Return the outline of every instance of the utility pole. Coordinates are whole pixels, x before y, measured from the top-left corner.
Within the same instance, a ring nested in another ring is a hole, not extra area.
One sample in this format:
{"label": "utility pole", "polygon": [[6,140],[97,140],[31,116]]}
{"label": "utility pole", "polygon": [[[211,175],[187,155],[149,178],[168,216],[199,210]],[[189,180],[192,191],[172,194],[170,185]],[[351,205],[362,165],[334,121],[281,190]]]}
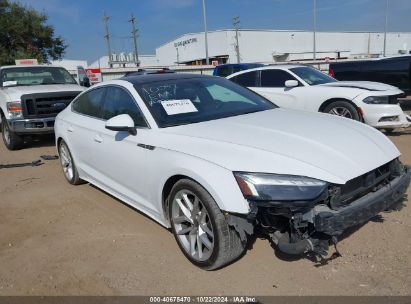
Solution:
{"label": "utility pole", "polygon": [[385,58],[386,54],[386,44],[387,34],[388,18],[388,0],[386,0],[385,15],[385,22],[384,39],[384,44],[383,55]]}
{"label": "utility pole", "polygon": [[205,33],[205,45],[206,61],[206,65],[208,65],[210,64],[209,60],[208,47],[207,30],[207,24],[206,9],[205,0],[202,0],[203,12],[204,25]]}
{"label": "utility pole", "polygon": [[134,46],[134,60],[137,67],[140,65],[138,53],[137,42],[137,34],[138,30],[136,27],[136,20],[133,14],[131,14],[129,21],[132,25],[132,32],[131,32],[133,40]]}
{"label": "utility pole", "polygon": [[233,26],[235,30],[236,38],[236,43],[235,47],[237,59],[237,63],[240,63],[241,59],[240,55],[239,42],[239,27],[240,21],[239,16],[237,16],[233,18]]}
{"label": "utility pole", "polygon": [[317,17],[317,5],[316,0],[313,0],[313,59],[316,60],[316,37]]}
{"label": "utility pole", "polygon": [[106,14],[106,12],[104,12],[103,20],[105,27],[105,34],[104,38],[106,39],[108,52],[108,62],[110,67],[112,67],[112,63],[111,65],[112,59],[112,51],[110,41],[110,37],[108,24],[109,18]]}

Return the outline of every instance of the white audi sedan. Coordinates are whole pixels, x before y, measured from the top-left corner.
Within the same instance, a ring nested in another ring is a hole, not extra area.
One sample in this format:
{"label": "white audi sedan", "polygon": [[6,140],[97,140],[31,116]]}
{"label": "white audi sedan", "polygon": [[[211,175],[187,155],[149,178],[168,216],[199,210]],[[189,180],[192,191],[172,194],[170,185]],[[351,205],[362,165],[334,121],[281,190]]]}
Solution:
{"label": "white audi sedan", "polygon": [[364,223],[383,210],[400,208],[410,180],[410,169],[399,162],[399,151],[383,134],[368,126],[354,121],[329,115],[281,109],[259,95],[224,78],[198,75],[168,73],[127,77],[96,85],[79,95],[57,118],[55,128],[57,146],[65,178],[73,185],[87,181],[143,212],[172,231],[181,250],[192,263],[204,269],[211,270],[224,266],[238,258],[245,250],[247,242],[257,227],[284,253],[295,255],[313,254],[320,258],[326,258],[328,246],[347,228]]}
{"label": "white audi sedan", "polygon": [[411,117],[404,113],[399,105],[398,98],[403,97],[405,92],[395,87],[381,83],[362,81],[338,81],[330,76],[310,66],[298,65],[272,65],[239,72],[226,77],[236,83],[249,88],[270,100],[280,107],[306,111],[327,113],[363,122],[376,128],[391,131],[395,129],[410,127],[411,123]]}

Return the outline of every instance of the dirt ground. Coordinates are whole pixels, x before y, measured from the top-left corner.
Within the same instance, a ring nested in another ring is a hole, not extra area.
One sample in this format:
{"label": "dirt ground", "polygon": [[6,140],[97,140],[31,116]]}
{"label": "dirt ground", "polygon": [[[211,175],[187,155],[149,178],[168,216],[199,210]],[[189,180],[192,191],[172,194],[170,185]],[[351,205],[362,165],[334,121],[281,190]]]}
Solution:
{"label": "dirt ground", "polygon": [[[26,168],[0,169],[0,295],[330,295],[411,295],[411,206],[406,207],[400,212],[386,213],[378,220],[371,221],[340,242],[339,249],[343,256],[322,267],[315,267],[313,262],[307,259],[288,260],[277,257],[267,241],[258,239],[239,261],[218,271],[210,272],[203,271],[190,264],[180,251],[171,233],[140,213],[128,207],[112,197],[90,185],[72,186],[65,181],[58,161],[45,161],[43,166]],[[35,161],[41,154],[55,154],[53,139],[48,138],[21,151],[9,152],[0,142],[0,164]],[[389,136],[402,152],[402,161],[411,165],[411,129]]]}

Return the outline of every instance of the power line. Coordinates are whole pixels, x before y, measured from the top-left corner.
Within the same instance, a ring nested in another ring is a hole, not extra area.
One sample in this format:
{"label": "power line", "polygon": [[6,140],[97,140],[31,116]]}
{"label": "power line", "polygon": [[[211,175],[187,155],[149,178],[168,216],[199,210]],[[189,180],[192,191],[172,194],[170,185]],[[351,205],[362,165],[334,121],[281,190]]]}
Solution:
{"label": "power line", "polygon": [[236,52],[237,59],[237,63],[240,63],[241,59],[240,55],[239,42],[239,29],[240,21],[239,16],[237,16],[233,18],[233,26],[235,30],[236,40],[235,48]]}
{"label": "power line", "polygon": [[110,36],[109,31],[108,22],[110,18],[106,15],[106,12],[104,12],[103,20],[105,27],[105,36],[104,36],[106,40],[107,44],[109,59],[109,66],[111,67],[112,55],[112,51],[110,41]]}
{"label": "power line", "polygon": [[135,23],[136,23],[135,18],[133,14],[131,14],[129,21],[132,25],[132,32],[131,32],[133,40],[134,48],[134,60],[137,66],[139,66],[140,63],[139,62],[137,44],[137,34],[138,30]]}

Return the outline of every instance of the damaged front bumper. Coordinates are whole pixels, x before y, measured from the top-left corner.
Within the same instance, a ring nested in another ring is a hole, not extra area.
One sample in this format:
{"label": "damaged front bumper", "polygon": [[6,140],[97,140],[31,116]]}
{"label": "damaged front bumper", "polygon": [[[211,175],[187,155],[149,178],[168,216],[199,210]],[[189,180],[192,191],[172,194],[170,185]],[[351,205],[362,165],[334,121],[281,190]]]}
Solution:
{"label": "damaged front bumper", "polygon": [[300,255],[306,253],[313,253],[323,259],[328,253],[328,248],[331,242],[334,246],[337,242],[337,237],[350,227],[354,227],[365,223],[381,212],[391,210],[400,209],[406,196],[406,192],[411,180],[411,167],[402,165],[397,159],[366,174],[350,181],[343,185],[333,185],[317,199],[313,201],[295,202],[249,201],[251,210],[247,217],[231,214],[226,214],[229,225],[235,228],[244,242],[247,236],[254,233],[256,227],[272,240],[280,251],[293,255]]}
{"label": "damaged front bumper", "polygon": [[403,199],[411,179],[411,172],[410,167],[405,167],[404,173],[393,180],[392,181],[375,192],[372,192],[358,199],[347,206],[337,210],[332,210],[326,206],[318,205],[313,209],[313,222],[315,230],[330,235],[338,235],[348,228],[362,224],[368,221],[381,212],[387,210],[394,209],[397,203]]}

